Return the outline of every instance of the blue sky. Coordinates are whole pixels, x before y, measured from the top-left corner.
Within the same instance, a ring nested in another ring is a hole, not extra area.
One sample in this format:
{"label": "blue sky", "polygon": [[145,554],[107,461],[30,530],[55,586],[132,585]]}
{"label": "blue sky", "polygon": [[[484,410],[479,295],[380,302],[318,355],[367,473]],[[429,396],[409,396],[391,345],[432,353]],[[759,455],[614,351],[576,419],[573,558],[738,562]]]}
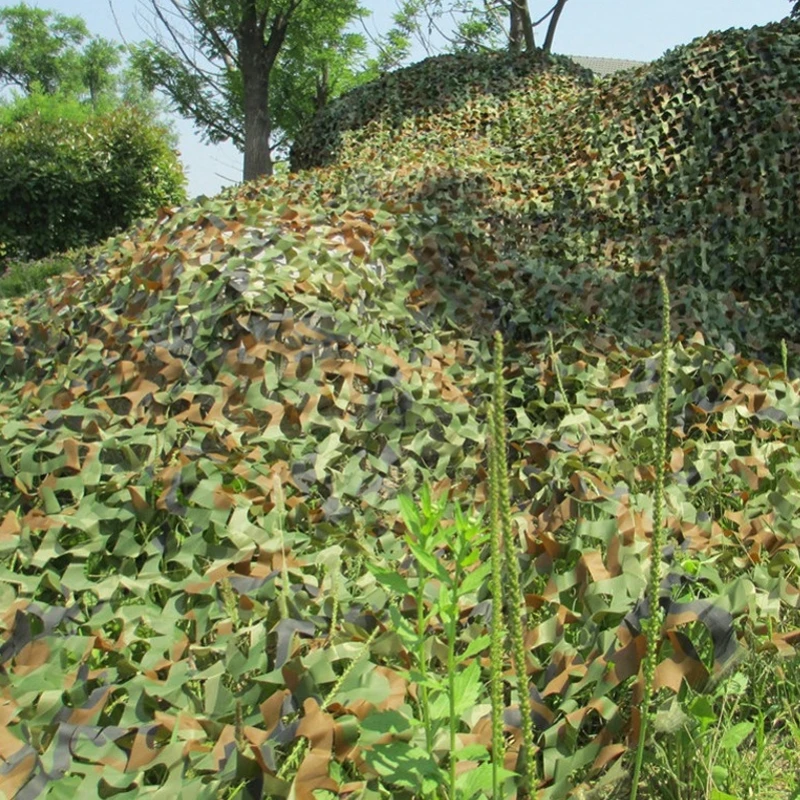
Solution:
{"label": "blue sky", "polygon": [[[689,41],[710,31],[764,24],[784,18],[792,7],[787,0],[619,0],[569,0],[562,15],[554,45],[554,52],[575,55],[612,57],[646,61],[657,58],[666,50]],[[241,168],[241,155],[231,145],[203,146],[190,121],[176,119],[181,153],[188,172],[190,195],[214,194],[223,186],[238,180]],[[28,4],[84,17],[91,32],[115,40],[119,38],[108,0],[28,0]],[[111,0],[124,35],[129,40],[147,38],[141,24],[148,16],[141,13],[149,4],[142,0]],[[388,28],[396,5],[395,0],[362,0],[363,5],[373,11],[371,27],[378,31]],[[532,14],[540,17],[551,5],[551,0],[529,0]],[[0,7],[17,5],[18,0],[0,0]],[[414,55],[418,58],[425,58],[425,52],[419,47]]]}

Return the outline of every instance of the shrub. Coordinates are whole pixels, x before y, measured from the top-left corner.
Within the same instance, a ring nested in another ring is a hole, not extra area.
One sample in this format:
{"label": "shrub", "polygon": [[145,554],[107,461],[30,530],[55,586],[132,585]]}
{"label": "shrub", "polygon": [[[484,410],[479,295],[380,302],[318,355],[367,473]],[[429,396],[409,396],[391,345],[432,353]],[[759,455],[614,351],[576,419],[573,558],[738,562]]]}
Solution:
{"label": "shrub", "polygon": [[39,291],[46,289],[52,277],[74,269],[90,257],[91,249],[87,248],[77,248],[64,253],[53,254],[38,260],[10,260],[0,261],[0,299],[5,298],[21,297]]}
{"label": "shrub", "polygon": [[139,218],[150,215],[161,206],[182,202],[185,198],[185,178],[168,129],[134,107],[122,105],[99,114],[86,113],[84,119],[73,103],[62,101],[68,105],[62,114],[32,106],[29,114],[21,116],[7,111],[0,116],[0,240],[8,258],[35,258],[100,241]]}

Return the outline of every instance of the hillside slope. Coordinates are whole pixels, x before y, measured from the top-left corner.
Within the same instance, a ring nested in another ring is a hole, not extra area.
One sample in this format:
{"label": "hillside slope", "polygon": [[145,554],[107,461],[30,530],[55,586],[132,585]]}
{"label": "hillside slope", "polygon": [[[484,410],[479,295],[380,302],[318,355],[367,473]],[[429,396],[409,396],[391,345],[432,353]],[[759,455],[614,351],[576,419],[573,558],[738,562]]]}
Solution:
{"label": "hillside slope", "polygon": [[[164,789],[186,797],[263,796],[307,797],[317,788],[345,798],[360,789],[414,799],[421,789],[380,769],[380,731],[414,763],[402,725],[418,731],[416,688],[408,669],[413,649],[393,628],[392,618],[415,607],[369,567],[414,577],[396,497],[430,484],[440,495],[484,508],[490,335],[499,327],[508,338],[509,460],[531,621],[529,669],[540,737],[543,797],[559,798],[626,752],[632,684],[638,671],[652,502],[658,303],[652,271],[665,271],[673,292],[675,348],[670,383],[669,562],[664,586],[665,640],[659,675],[665,687],[699,686],[732,663],[740,640],[770,630],[768,646],[790,652],[799,600],[796,513],[800,505],[800,399],[787,374],[753,357],[777,359],[782,338],[796,370],[798,319],[800,31],[787,24],[713,34],[636,71],[595,84],[563,59],[528,62],[503,56],[434,59],[344,98],[319,118],[292,155],[297,171],[162,214],[107,244],[98,260],[33,298],[0,302],[0,707],[9,736],[0,740],[0,789],[31,799],[50,785],[79,796]],[[487,630],[486,586],[461,599],[461,650]],[[465,745],[487,743],[481,683],[460,723]],[[298,737],[310,736],[311,756],[293,777],[279,773]],[[344,685],[337,678],[355,658],[356,667]],[[369,659],[356,659],[371,632]]]}
{"label": "hillside slope", "polygon": [[[515,76],[507,91],[473,95],[477,79],[446,82],[447,109],[436,108],[435,124],[431,124],[428,95],[435,96],[439,71],[423,63],[404,80],[364,87],[327,108],[293,152],[292,166],[307,168],[339,159],[337,178],[373,196],[397,197],[426,204],[457,231],[474,233],[492,251],[483,260],[502,260],[514,272],[514,307],[528,311],[514,322],[526,337],[539,338],[544,328],[574,320],[576,308],[589,307],[598,323],[618,334],[633,332],[642,318],[652,318],[647,300],[631,314],[632,273],[662,269],[675,283],[683,330],[701,330],[716,343],[751,352],[773,352],[781,335],[796,341],[798,231],[797,210],[800,193],[800,61],[800,26],[786,21],[767,27],[710,34],[642,68],[587,86],[577,68],[533,69],[525,78],[508,68]],[[480,263],[492,289],[491,264]],[[502,57],[495,57],[489,75],[498,72]]]}

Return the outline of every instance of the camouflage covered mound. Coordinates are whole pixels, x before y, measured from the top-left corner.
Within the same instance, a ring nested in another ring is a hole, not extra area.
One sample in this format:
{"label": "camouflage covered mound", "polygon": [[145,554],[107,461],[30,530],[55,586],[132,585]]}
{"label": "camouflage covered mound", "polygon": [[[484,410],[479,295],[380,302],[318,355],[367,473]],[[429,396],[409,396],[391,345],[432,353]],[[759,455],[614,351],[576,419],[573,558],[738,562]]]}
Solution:
{"label": "camouflage covered mound", "polygon": [[340,157],[344,134],[361,131],[376,122],[388,127],[398,127],[408,120],[417,124],[423,119],[430,128],[437,129],[452,113],[462,117],[466,107],[473,103],[482,104],[487,100],[500,105],[513,95],[540,87],[550,95],[550,102],[556,102],[557,93],[563,93],[565,85],[588,86],[592,81],[592,73],[562,56],[538,54],[532,57],[502,53],[467,53],[442,55],[429,58],[409,67],[386,74],[379,80],[352,90],[326,107],[294,145],[291,154],[292,170],[306,169],[330,164]]}
{"label": "camouflage covered mound", "polygon": [[[663,266],[672,276],[676,344],[671,375],[667,526],[674,545],[665,568],[665,634],[658,675],[665,692],[702,684],[730,664],[739,640],[762,637],[765,647],[790,653],[796,639],[800,400],[786,373],[750,358],[796,338],[797,120],[796,28],[774,27],[713,35],[628,76],[591,86],[562,61],[523,67],[500,56],[436,62],[385,83],[419,95],[422,111],[383,115],[379,98],[336,128],[337,105],[301,152],[328,165],[242,187],[189,207],[172,210],[107,244],[98,260],[37,296],[0,303],[0,722],[0,792],[21,797],[168,794],[192,798],[385,796],[413,800],[444,774],[446,755],[417,747],[421,724],[410,619],[417,602],[404,588],[419,580],[399,513],[398,493],[429,485],[441,496],[485,506],[486,402],[491,385],[489,336],[498,326],[512,339],[507,370],[511,484],[529,607],[529,676],[536,709],[542,797],[555,800],[624,755],[631,730],[631,691],[639,669],[652,503],[657,355],[648,337],[658,315],[650,270]],[[458,650],[472,662],[458,672],[466,705],[457,732],[476,760],[464,774],[485,779],[487,587],[481,584],[459,599]],[[430,675],[442,673],[443,625],[434,618],[427,629]],[[418,77],[448,79],[447,108],[429,106],[443,93]],[[459,100],[458,64],[469,66],[468,94]],[[509,742],[518,737],[513,706],[506,717]]]}
{"label": "camouflage covered mound", "polygon": [[[766,27],[710,34],[640,69],[590,85],[563,67],[537,62],[504,93],[472,94],[478,79],[464,81],[463,94],[446,94],[449,105],[432,119],[423,109],[436,91],[437,70],[429,63],[392,83],[391,101],[365,103],[372,113],[367,123],[348,96],[324,113],[294,154],[294,164],[305,167],[332,160],[333,141],[338,164],[327,173],[362,186],[365,194],[425,201],[457,231],[478,233],[481,242],[506,263],[516,289],[514,328],[535,339],[549,326],[590,321],[619,333],[632,332],[651,314],[646,296],[631,310],[629,275],[663,268],[679,291],[678,313],[687,332],[702,329],[714,342],[756,352],[769,351],[783,335],[797,341],[799,228],[800,166],[800,26],[787,22]],[[498,70],[503,56],[487,61],[490,72]],[[375,86],[360,89],[366,99]],[[552,310],[543,320],[543,306]]]}

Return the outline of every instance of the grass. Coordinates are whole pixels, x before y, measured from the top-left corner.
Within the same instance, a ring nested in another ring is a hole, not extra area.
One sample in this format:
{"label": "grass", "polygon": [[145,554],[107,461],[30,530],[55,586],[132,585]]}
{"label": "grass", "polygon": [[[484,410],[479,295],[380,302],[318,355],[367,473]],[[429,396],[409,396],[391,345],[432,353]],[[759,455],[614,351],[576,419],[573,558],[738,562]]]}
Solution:
{"label": "grass", "polygon": [[91,252],[91,248],[78,248],[64,253],[56,254],[37,260],[9,260],[5,262],[0,262],[0,298],[15,298],[20,297],[43,290],[48,286],[51,278],[74,269],[85,262]]}
{"label": "grass", "polygon": [[769,798],[788,800],[800,796],[800,663],[799,659],[780,659],[769,653],[753,653],[709,694],[686,692],[684,697],[666,701],[656,716],[654,745],[644,772],[642,796],[672,800]]}

